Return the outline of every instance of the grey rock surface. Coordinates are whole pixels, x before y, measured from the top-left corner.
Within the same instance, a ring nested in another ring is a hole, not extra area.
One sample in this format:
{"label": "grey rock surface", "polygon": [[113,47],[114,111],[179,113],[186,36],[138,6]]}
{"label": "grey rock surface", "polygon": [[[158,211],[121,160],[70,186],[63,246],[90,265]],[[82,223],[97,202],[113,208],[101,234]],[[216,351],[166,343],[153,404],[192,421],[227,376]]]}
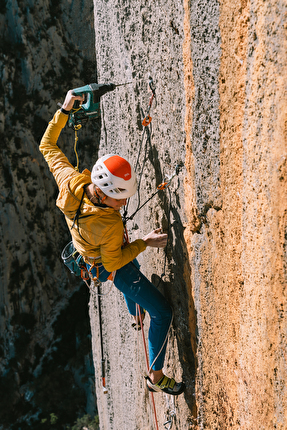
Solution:
{"label": "grey rock surface", "polygon": [[[185,162],[185,168],[173,182],[168,193],[160,193],[128,223],[131,238],[135,239],[155,227],[168,228],[170,240],[166,252],[149,250],[139,256],[143,271],[163,291],[175,310],[175,317],[169,341],[165,367],[167,373],[185,379],[187,391],[173,402],[165,395],[156,395],[159,428],[163,428],[174,407],[175,413],[172,423],[173,429],[241,429],[286,428],[286,367],[284,342],[286,330],[286,101],[286,4],[279,2],[186,1],[153,3],[110,0],[94,2],[97,62],[99,81],[132,82],[130,86],[118,88],[116,94],[103,98],[102,134],[100,153],[114,152],[123,154],[135,163],[138,157],[143,168],[141,187],[141,202],[148,198],[167,174],[171,173],[178,161]],[[130,321],[121,296],[116,290],[102,304],[105,321],[106,338],[105,351],[108,370],[107,384],[109,392],[106,396],[100,392],[100,380],[96,377],[101,429],[138,429],[155,428],[147,392],[143,384],[144,358],[138,360],[135,336],[130,330]],[[152,121],[151,142],[139,152],[142,133],[141,119],[149,103],[148,81],[150,75],[156,84],[157,103],[151,110]],[[90,305],[90,311],[95,340],[97,336],[96,313]],[[96,368],[99,372],[97,344],[96,339],[93,345]],[[130,202],[130,213],[136,206],[136,198]],[[163,280],[159,283],[159,276],[164,272]]]}

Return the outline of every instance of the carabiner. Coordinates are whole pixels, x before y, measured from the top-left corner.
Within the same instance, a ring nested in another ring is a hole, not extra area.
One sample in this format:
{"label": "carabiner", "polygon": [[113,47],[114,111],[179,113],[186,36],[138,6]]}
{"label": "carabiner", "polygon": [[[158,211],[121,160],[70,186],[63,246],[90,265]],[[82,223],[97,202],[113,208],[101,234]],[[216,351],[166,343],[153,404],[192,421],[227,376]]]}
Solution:
{"label": "carabiner", "polygon": [[147,126],[151,123],[152,119],[153,118],[149,116],[151,115],[147,115],[142,122],[142,125],[146,127]]}

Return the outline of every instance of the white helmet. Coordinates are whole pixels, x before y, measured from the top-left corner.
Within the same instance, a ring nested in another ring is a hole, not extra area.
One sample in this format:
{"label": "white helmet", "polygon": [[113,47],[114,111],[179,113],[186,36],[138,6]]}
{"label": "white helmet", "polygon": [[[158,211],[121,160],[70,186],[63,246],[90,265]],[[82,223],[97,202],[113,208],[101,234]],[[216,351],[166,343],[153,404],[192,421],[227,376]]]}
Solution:
{"label": "white helmet", "polygon": [[130,197],[136,193],[137,189],[137,183],[135,171],[128,161],[118,155],[112,154],[108,154],[98,159],[93,167],[91,175],[92,182],[102,190],[106,195],[115,199],[124,199]]}

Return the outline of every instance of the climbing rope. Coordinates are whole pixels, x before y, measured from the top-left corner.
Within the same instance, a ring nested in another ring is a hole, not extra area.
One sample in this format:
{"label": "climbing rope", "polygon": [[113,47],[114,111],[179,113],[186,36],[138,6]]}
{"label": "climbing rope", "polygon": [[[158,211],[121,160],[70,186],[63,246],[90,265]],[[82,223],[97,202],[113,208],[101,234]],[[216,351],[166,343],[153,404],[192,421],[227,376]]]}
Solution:
{"label": "climbing rope", "polygon": [[[97,291],[94,287],[92,291],[96,297],[97,295],[97,305],[95,305],[95,299],[94,302],[94,308],[98,310],[98,316],[99,334],[100,340],[99,344],[100,350],[101,367],[101,371],[102,389],[104,394],[107,394],[108,391],[106,387],[105,372],[105,364],[103,348],[103,344],[102,325],[101,302],[100,299],[101,294],[99,293],[99,289],[101,285],[101,284],[100,280],[96,285]],[[96,283],[96,281],[92,281],[92,283]]]}
{"label": "climbing rope", "polygon": [[[145,352],[146,364],[148,372],[149,372],[149,363],[147,350],[145,338],[144,334],[142,317],[140,309],[140,307],[137,303],[137,310],[140,322],[143,340],[144,350]],[[151,398],[154,415],[156,430],[159,430],[157,416],[154,398],[153,393],[154,392],[150,391],[150,396]]]}
{"label": "climbing rope", "polygon": [[146,114],[141,109],[143,118],[142,123],[143,127],[142,138],[139,147],[135,168],[135,172],[137,172],[140,162],[140,156],[142,151],[143,141],[146,134],[146,138],[144,152],[144,157],[139,175],[138,186],[137,191],[138,201],[136,210],[129,216],[127,216],[129,203],[129,199],[125,207],[123,215],[123,222],[125,226],[128,220],[132,220],[137,213],[139,211],[151,200],[160,192],[168,188],[173,178],[178,175],[184,163],[179,163],[177,164],[174,172],[171,176],[167,176],[165,181],[157,186],[157,190],[143,203],[141,205],[140,192],[141,184],[143,173],[144,168],[147,158],[147,153],[148,147],[151,147],[152,122],[152,118],[149,114],[152,106],[153,100],[156,100],[155,85],[152,78],[150,76],[149,81],[149,87],[152,93],[149,102]]}
{"label": "climbing rope", "polygon": [[[138,317],[139,318],[142,335],[145,357],[147,369],[147,373],[149,374],[152,368],[162,351],[168,339],[168,335],[170,328],[171,327],[173,318],[172,318],[164,341],[157,355],[151,365],[149,367],[149,361],[144,332],[143,325],[141,309],[139,304],[136,304],[136,321]],[[150,391],[150,396],[151,398],[154,415],[155,424],[156,426],[156,430],[159,430],[156,410],[154,398],[153,393],[154,392]],[[125,228],[125,234],[124,239],[126,244],[130,243],[129,242],[129,239],[126,227]]]}
{"label": "climbing rope", "polygon": [[[155,96],[155,87],[151,78],[149,84],[152,91],[152,95],[150,99],[147,112],[142,122],[144,128],[143,131],[136,162],[135,171],[137,172],[144,139],[145,134],[146,135],[146,139],[144,151],[144,158],[139,175],[138,188],[138,202],[136,210],[131,215],[127,216],[129,200],[126,206],[123,216],[124,229],[125,233],[125,240],[127,244],[129,241],[126,226],[127,221],[132,220],[137,213],[139,211],[156,195],[161,191],[168,189],[169,201],[167,219],[168,220],[167,231],[170,232],[171,218],[171,192],[169,187],[172,181],[180,172],[183,164],[181,163],[177,164],[174,171],[170,176],[166,176],[163,182],[157,186],[157,190],[143,203],[141,205],[140,196],[140,191],[139,193],[145,162],[146,164],[148,146],[151,146],[151,123],[152,119],[150,115],[151,106]],[[164,347],[168,339],[168,335],[172,322],[171,322],[164,341],[159,352],[151,365],[149,367],[149,362],[143,326],[142,317],[139,304],[136,305],[136,321],[139,318],[142,333],[144,350],[147,369],[148,374],[149,373]],[[174,404],[174,398],[173,401],[173,407],[166,416],[166,421],[163,423],[165,430],[170,430],[171,428],[176,414]],[[158,425],[156,409],[153,394],[154,393],[150,391],[151,400],[154,413],[154,417],[156,428],[158,430]],[[158,286],[165,274],[167,259],[167,254],[165,253],[163,272],[161,275]]]}
{"label": "climbing rope", "polygon": [[[139,318],[141,323],[141,327],[143,338],[146,360],[147,361],[148,373],[149,373],[155,363],[162,351],[168,339],[168,334],[172,324],[173,318],[173,316],[172,316],[170,324],[164,341],[157,355],[151,365],[149,367],[149,362],[146,348],[145,344],[145,340],[143,331],[142,318],[139,305],[137,304],[138,310],[137,308],[137,312],[139,309]],[[129,238],[128,233],[126,227],[124,227],[124,245],[129,244]]]}
{"label": "climbing rope", "polygon": [[[141,169],[138,175],[138,181],[137,196],[138,198],[137,209],[133,215],[134,216],[137,211],[140,210],[140,190],[144,167],[147,159],[147,150],[151,145],[151,141],[150,137],[152,132],[152,122],[151,124],[152,119],[149,114],[154,100],[156,100],[155,86],[152,78],[149,76],[149,87],[152,93],[151,98],[150,96],[148,107],[145,115],[143,109],[141,109],[141,113],[143,118],[142,122],[143,128],[141,140],[138,151],[135,167],[135,172],[137,173],[140,163],[140,157],[142,152],[142,148],[145,136],[146,138],[144,148],[144,159],[142,163]],[[129,199],[124,211],[123,218],[123,222],[125,219],[128,211]]]}
{"label": "climbing rope", "polygon": [[74,170],[79,171],[79,159],[78,155],[77,150],[78,137],[77,132],[82,126],[79,124],[80,125],[75,125],[74,129],[75,133],[75,137],[74,150],[76,157],[77,163]]}

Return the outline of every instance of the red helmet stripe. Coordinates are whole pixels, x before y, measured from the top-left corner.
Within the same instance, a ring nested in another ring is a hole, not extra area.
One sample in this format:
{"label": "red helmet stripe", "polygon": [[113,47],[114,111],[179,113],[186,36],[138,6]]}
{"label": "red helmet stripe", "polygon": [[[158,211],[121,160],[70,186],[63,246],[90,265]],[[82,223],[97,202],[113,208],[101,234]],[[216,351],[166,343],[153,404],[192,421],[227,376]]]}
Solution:
{"label": "red helmet stripe", "polygon": [[114,155],[105,160],[104,163],[108,169],[113,175],[121,178],[125,180],[129,180],[131,177],[131,167],[128,161],[121,157],[117,155]]}

